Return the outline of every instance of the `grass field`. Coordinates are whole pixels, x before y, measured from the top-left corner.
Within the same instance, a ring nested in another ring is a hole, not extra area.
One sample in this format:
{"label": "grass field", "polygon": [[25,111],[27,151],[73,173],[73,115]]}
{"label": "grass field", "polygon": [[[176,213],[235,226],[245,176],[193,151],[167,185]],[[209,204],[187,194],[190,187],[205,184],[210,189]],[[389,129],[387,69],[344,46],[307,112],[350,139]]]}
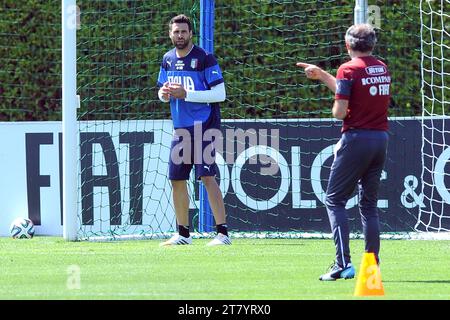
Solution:
{"label": "grass field", "polygon": [[[80,242],[69,243],[57,237],[36,237],[31,240],[0,238],[0,299],[142,299],[175,300],[311,300],[360,299],[353,296],[356,280],[342,280],[334,282],[321,282],[317,279],[333,261],[334,247],[332,240],[290,239],[235,239],[232,246],[220,247],[205,247],[207,239],[194,239],[194,245],[164,248],[160,248],[157,240],[106,242],[102,243]],[[366,299],[406,299],[433,300],[450,299],[450,241],[383,240],[382,244],[381,271],[385,293],[384,297]],[[362,256],[363,240],[351,240],[353,262],[358,271]],[[76,279],[68,273],[74,265],[79,269],[80,289],[71,289],[72,279]]]}

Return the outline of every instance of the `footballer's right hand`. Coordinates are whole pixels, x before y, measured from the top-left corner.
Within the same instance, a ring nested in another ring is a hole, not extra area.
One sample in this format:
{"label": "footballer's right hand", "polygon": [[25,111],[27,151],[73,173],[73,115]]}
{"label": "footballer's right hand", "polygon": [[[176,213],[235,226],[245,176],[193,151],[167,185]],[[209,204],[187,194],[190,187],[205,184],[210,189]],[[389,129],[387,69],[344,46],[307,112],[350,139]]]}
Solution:
{"label": "footballer's right hand", "polygon": [[170,83],[166,81],[160,89],[161,95],[164,100],[169,101],[170,99]]}

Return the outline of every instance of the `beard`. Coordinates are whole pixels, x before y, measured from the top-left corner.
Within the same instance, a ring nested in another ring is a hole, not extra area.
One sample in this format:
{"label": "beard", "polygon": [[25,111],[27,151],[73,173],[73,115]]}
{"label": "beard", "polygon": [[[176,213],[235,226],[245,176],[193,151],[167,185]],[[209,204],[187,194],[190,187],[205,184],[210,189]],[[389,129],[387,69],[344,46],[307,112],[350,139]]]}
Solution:
{"label": "beard", "polygon": [[191,40],[175,40],[177,41],[172,41],[176,48],[180,50],[183,50],[184,49],[189,45],[190,41]]}

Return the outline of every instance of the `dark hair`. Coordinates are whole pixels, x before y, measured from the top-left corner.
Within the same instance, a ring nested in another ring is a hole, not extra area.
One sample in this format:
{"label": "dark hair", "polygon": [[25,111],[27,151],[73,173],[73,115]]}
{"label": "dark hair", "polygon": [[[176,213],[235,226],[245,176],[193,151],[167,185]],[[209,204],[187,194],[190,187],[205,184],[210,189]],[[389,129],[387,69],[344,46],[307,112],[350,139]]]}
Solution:
{"label": "dark hair", "polygon": [[377,40],[374,28],[369,24],[358,24],[350,27],[347,31],[345,37],[346,42],[347,42],[352,50],[362,52],[368,52],[372,51],[376,44]]}
{"label": "dark hair", "polygon": [[181,14],[174,17],[170,20],[169,25],[170,31],[171,29],[173,24],[176,23],[186,23],[190,32],[192,30],[192,26],[191,21],[186,15],[182,14]]}

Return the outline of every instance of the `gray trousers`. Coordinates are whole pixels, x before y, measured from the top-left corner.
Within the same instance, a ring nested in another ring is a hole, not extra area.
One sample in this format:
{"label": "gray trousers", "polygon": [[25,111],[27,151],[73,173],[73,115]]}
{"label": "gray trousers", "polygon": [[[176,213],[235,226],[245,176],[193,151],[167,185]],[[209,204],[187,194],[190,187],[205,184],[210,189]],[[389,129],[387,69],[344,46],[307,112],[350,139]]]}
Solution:
{"label": "gray trousers", "polygon": [[357,185],[359,190],[359,206],[365,242],[365,251],[374,253],[378,262],[380,246],[379,216],[377,207],[380,178],[385,163],[388,141],[388,134],[384,131],[355,129],[344,132],[336,147],[334,160],[331,169],[327,190],[326,205],[334,240],[336,247],[336,261],[340,267],[344,267],[351,262],[349,243],[349,236],[348,217],[345,207]]}

